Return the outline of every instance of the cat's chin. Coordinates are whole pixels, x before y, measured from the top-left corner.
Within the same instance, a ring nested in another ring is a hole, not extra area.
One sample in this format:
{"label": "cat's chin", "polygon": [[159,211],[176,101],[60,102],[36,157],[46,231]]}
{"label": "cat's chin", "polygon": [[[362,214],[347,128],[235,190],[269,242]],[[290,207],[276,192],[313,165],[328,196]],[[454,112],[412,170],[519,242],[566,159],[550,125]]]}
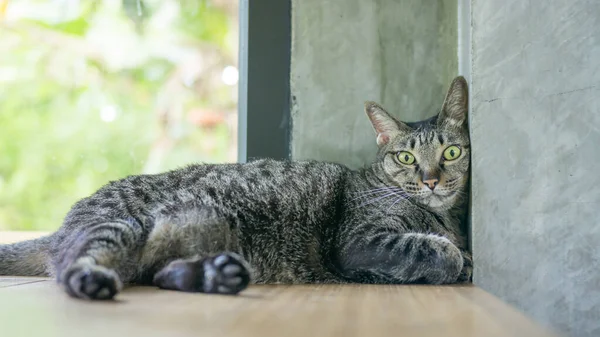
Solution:
{"label": "cat's chin", "polygon": [[438,196],[432,195],[432,196],[422,201],[426,206],[433,208],[447,208],[447,202]]}
{"label": "cat's chin", "polygon": [[443,195],[432,193],[426,197],[419,200],[422,204],[430,208],[439,209],[443,210],[451,208],[454,203],[454,199],[455,193],[450,193],[447,195]]}

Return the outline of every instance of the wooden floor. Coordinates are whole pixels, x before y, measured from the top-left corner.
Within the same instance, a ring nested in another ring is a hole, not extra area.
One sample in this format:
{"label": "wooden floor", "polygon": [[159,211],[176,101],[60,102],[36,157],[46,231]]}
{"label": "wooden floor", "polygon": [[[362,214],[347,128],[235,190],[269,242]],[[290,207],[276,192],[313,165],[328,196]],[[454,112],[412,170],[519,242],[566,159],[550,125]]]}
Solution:
{"label": "wooden floor", "polygon": [[176,337],[219,336],[275,337],[296,336],[366,336],[413,336],[450,337],[521,336],[526,337],[551,336],[526,318],[494,297],[475,287],[388,286],[338,285],[318,286],[254,286],[238,296],[221,296],[160,291],[150,287],[136,287],[125,290],[114,302],[90,302],[72,299],[63,294],[53,281],[33,278],[0,278],[0,336],[94,337],[139,336],[149,337],[160,336]]}
{"label": "wooden floor", "polygon": [[554,336],[496,298],[473,286],[369,286],[365,285],[287,286],[254,286],[236,296],[224,296],[183,293],[159,290],[152,287],[136,287],[125,289],[113,302],[91,302],[72,299],[65,295],[53,281],[49,279],[0,277],[0,336],[13,337],[74,337],[163,336],[167,337],[234,336],[255,337],[334,336],[353,337],[401,336],[454,337],[521,336],[525,337]]}

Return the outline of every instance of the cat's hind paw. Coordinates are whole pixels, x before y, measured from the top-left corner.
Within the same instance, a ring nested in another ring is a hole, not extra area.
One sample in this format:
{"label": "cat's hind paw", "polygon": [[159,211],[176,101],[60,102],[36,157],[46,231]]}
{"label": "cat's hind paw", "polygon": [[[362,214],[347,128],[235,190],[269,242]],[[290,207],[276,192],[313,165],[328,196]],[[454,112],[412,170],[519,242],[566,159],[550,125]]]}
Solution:
{"label": "cat's hind paw", "polygon": [[232,253],[223,253],[210,257],[176,260],[170,263],[155,275],[154,280],[154,284],[160,288],[190,292],[199,292],[219,294],[236,294],[246,288],[250,282],[250,272],[247,263],[239,255]]}
{"label": "cat's hind paw", "polygon": [[237,294],[248,286],[250,279],[250,271],[242,257],[232,253],[224,253],[208,259],[204,263],[204,280],[203,289],[205,293],[232,294]]}
{"label": "cat's hind paw", "polygon": [[108,300],[113,298],[122,288],[122,283],[116,272],[110,269],[100,266],[92,264],[74,264],[65,271],[59,281],[69,295],[76,298],[92,300]]}

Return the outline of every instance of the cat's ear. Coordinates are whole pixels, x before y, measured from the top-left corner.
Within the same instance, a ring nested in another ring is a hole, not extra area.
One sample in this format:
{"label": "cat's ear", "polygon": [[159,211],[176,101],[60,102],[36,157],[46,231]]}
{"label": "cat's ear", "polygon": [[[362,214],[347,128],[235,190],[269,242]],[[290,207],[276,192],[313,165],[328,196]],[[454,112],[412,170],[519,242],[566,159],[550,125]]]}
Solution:
{"label": "cat's ear", "polygon": [[458,75],[452,82],[449,88],[441,110],[438,117],[438,122],[442,125],[454,127],[461,127],[466,126],[468,109],[468,86],[464,77]]}
{"label": "cat's ear", "polygon": [[384,109],[376,103],[368,100],[365,104],[365,111],[371,122],[377,134],[377,145],[381,147],[389,142],[393,138],[402,132],[410,130],[410,128],[403,123],[396,120]]}

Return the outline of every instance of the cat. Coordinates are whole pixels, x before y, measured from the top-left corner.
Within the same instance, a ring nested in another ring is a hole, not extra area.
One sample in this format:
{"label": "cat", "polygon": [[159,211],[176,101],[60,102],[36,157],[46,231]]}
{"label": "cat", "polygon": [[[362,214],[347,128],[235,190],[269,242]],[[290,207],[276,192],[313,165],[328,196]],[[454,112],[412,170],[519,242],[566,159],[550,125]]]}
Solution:
{"label": "cat", "polygon": [[470,145],[467,122],[467,83],[463,77],[457,77],[452,82],[439,113],[430,119],[414,123],[404,123],[395,119],[378,104],[366,101],[365,111],[375,130],[378,149],[375,161],[361,169],[352,170],[340,164],[311,161],[279,161],[263,159],[243,164],[211,164],[193,165],[161,174],[132,176],[109,183],[90,196],[77,202],[67,214],[63,224],[54,234],[34,240],[0,246],[0,275],[55,276],[60,286],[72,297],[93,300],[112,299],[122,288],[124,283],[153,284],[160,288],[191,292],[237,294],[251,283],[327,283],[444,284],[470,281],[473,259],[468,251],[465,225],[468,196]]}

